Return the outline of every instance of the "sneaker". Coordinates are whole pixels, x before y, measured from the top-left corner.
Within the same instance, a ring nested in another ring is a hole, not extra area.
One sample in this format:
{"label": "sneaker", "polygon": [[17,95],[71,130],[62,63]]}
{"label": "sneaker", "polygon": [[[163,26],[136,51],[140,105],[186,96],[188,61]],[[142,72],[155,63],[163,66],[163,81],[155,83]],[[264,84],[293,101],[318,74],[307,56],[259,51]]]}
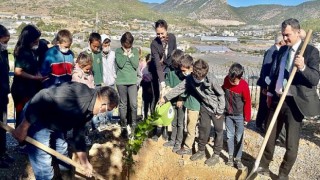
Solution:
{"label": "sneaker", "polygon": [[125,139],[128,139],[129,138],[129,134],[128,133],[127,128],[122,128],[121,133],[121,137]]}
{"label": "sneaker", "polygon": [[153,135],[151,139],[156,142],[157,142],[159,137],[156,135],[154,135],[154,137]]}
{"label": "sneaker", "polygon": [[261,166],[257,168],[256,172],[259,174],[270,177],[270,172],[269,168],[266,168]]}
{"label": "sneaker", "polygon": [[179,149],[180,151],[181,145],[182,144],[175,144],[172,150],[172,152],[176,153]]}
{"label": "sneaker", "polygon": [[232,155],[229,155],[228,161],[227,161],[226,165],[231,166],[233,167],[234,165],[234,159]]}
{"label": "sneaker", "polygon": [[171,140],[163,144],[164,147],[173,147],[175,144],[175,142]]}
{"label": "sneaker", "polygon": [[187,155],[192,155],[192,149],[184,147],[183,146],[180,150],[176,151],[177,154],[182,155],[186,154]]}
{"label": "sneaker", "polygon": [[235,165],[238,170],[244,169],[246,167],[242,164],[241,159],[237,159],[236,157],[235,161]]}
{"label": "sneaker", "polygon": [[0,163],[0,169],[8,169],[10,167],[8,163],[4,161],[1,160]]}
{"label": "sneaker", "polygon": [[211,157],[205,161],[205,165],[206,164],[209,166],[213,166],[217,164],[218,162],[219,164],[219,155],[213,154],[212,157]]}
{"label": "sneaker", "polygon": [[205,157],[205,151],[199,151],[197,152],[189,158],[191,159],[189,160],[194,161],[200,159],[204,157]]}

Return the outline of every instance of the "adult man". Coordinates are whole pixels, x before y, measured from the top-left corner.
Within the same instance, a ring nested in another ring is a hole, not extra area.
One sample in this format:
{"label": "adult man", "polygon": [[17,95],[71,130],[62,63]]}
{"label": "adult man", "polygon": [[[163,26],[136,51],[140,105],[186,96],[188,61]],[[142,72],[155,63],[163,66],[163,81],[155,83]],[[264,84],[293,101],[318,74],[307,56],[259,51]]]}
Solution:
{"label": "adult man", "polygon": [[275,73],[271,81],[268,92],[267,103],[270,108],[270,112],[268,120],[268,124],[270,123],[277,105],[290,73],[294,65],[298,68],[288,93],[282,106],[277,120],[270,136],[261,160],[260,166],[256,172],[266,174],[270,173],[268,167],[273,155],[275,146],[276,138],[279,134],[284,123],[286,130],[286,152],[279,170],[278,179],[287,179],[293,165],[294,165],[297,155],[299,144],[301,124],[304,116],[314,116],[318,114],[320,107],[319,98],[316,92],[316,87],[319,81],[319,51],[314,47],[310,45],[307,45],[303,56],[298,55],[302,45],[300,34],[300,25],[298,20],[290,18],[282,23],[282,33],[286,46],[281,47],[276,62],[276,66]]}
{"label": "adult man", "polygon": [[[64,135],[66,131],[73,129],[74,142],[74,147],[81,164],[87,170],[86,174],[89,178],[92,174],[92,166],[89,162],[86,153],[86,147],[84,135],[85,133],[85,124],[92,119],[92,116],[102,112],[111,110],[118,105],[119,98],[115,90],[109,87],[103,87],[99,89],[91,89],[85,84],[74,82],[67,82],[58,85],[54,85],[47,89],[42,90],[33,97],[24,108],[24,120],[13,133],[14,137],[19,141],[23,141],[28,133],[29,136],[42,143],[49,146],[49,141],[55,145],[57,151],[66,156],[68,155],[67,146]],[[28,150],[29,159],[33,169],[36,179],[52,179],[54,174],[52,165],[52,157],[47,153],[30,144]],[[59,164],[60,170],[66,171],[67,167],[63,164]]]}
{"label": "adult man", "polygon": [[[7,114],[7,105],[9,101],[8,97],[9,91],[10,93],[9,77],[8,72],[9,74],[9,69],[8,52],[7,48],[8,42],[10,38],[10,34],[8,30],[4,26],[0,25],[0,121],[4,122],[6,118]],[[9,164],[13,162],[14,160],[13,158],[9,156],[6,152],[7,151],[6,146],[6,132],[4,129],[0,128],[0,168],[9,168]]]}
{"label": "adult man", "polygon": [[285,45],[285,43],[283,40],[282,34],[281,33],[277,33],[275,37],[275,44],[272,46],[265,52],[262,67],[260,72],[260,76],[257,82],[257,85],[260,86],[259,111],[258,109],[258,111],[256,121],[256,126],[258,130],[262,133],[264,133],[264,127],[267,115],[268,110],[266,101],[267,97],[267,90],[268,84],[265,79],[269,79],[269,77],[271,69],[273,62],[276,57],[279,50],[281,46]]}

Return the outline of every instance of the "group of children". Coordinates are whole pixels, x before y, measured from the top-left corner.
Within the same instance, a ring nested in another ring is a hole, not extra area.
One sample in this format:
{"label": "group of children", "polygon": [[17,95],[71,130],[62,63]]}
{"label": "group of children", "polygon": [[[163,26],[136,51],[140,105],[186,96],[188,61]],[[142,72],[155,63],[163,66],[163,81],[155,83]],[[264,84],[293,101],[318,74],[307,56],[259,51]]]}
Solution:
{"label": "group of children", "polygon": [[[170,138],[163,146],[172,147],[172,151],[180,155],[192,155],[190,159],[194,161],[205,157],[205,146],[208,142],[211,128],[211,122],[214,126],[215,137],[214,140],[213,155],[205,161],[206,165],[213,166],[219,162],[219,157],[223,148],[223,126],[226,125],[228,150],[229,155],[227,165],[234,166],[239,169],[245,168],[241,161],[243,145],[243,140],[244,126],[251,120],[251,104],[250,93],[248,83],[242,77],[244,70],[243,66],[238,63],[232,64],[222,86],[218,82],[213,73],[209,72],[209,66],[207,62],[201,59],[194,61],[190,55],[185,54],[180,50],[175,50],[172,55],[172,66],[170,71],[165,75],[166,81],[166,86],[170,86],[170,91],[160,98],[160,104],[170,101],[175,109],[175,116],[172,122],[172,130]],[[198,152],[191,154],[195,144],[196,128],[198,128]],[[186,126],[188,130],[185,138],[184,133],[185,111],[187,111]]]}

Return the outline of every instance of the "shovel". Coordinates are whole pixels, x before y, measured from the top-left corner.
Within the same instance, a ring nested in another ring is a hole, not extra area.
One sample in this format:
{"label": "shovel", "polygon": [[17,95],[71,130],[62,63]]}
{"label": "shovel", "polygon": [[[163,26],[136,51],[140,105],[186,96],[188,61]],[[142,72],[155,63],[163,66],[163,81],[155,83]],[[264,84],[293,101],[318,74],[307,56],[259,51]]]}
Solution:
{"label": "shovel", "polygon": [[[65,156],[43,144],[28,136],[27,136],[25,140],[27,142],[39,148],[48,153],[69,164],[75,167],[81,171],[77,173],[79,173],[85,176],[85,171],[82,166],[78,163],[75,162],[69,158]],[[0,122],[0,127],[4,129],[8,132],[11,133],[14,129],[11,127],[7,125],[2,122]],[[106,179],[105,178],[101,176],[101,175],[94,171],[93,172],[93,176],[97,179],[102,180]]]}
{"label": "shovel", "polygon": [[[280,99],[275,111],[268,128],[261,147],[257,157],[253,168],[251,172],[246,179],[248,180],[253,179],[255,178],[257,169],[258,169],[262,156],[269,138],[272,130],[276,121],[283,103],[285,99],[291,84],[295,74],[297,70],[297,68],[298,67],[294,66],[290,75],[288,81],[286,85],[283,93]],[[311,38],[312,30],[309,30],[300,52],[299,55],[303,55],[306,47]]]}

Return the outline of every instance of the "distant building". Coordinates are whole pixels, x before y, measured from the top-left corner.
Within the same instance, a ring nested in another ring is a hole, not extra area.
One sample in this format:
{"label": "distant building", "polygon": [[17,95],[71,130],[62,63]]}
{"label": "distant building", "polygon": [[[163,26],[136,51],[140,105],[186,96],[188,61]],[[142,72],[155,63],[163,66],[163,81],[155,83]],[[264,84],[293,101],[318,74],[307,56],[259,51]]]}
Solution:
{"label": "distant building", "polygon": [[236,37],[232,37],[216,36],[201,36],[201,41],[224,41],[233,42],[237,42],[238,40],[238,38]]}
{"label": "distant building", "polygon": [[203,53],[224,53],[230,51],[231,51],[228,47],[224,46],[220,46],[212,45],[208,46],[202,45],[198,45],[194,47],[196,48],[198,52]]}

